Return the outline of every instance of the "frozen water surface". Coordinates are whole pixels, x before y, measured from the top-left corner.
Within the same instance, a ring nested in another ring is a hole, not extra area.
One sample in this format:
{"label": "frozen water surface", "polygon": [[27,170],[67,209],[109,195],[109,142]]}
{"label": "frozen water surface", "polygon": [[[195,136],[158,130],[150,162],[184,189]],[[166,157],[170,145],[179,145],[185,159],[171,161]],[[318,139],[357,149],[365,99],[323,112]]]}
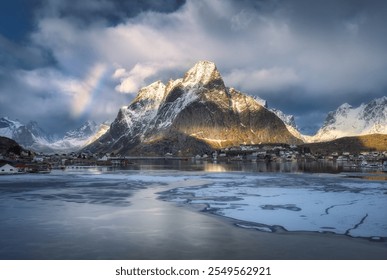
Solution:
{"label": "frozen water surface", "polygon": [[[330,232],[355,237],[363,237],[382,242],[387,238],[387,181],[375,181],[352,178],[331,174],[227,172],[184,171],[174,170],[127,170],[105,171],[91,169],[74,172],[56,171],[50,174],[0,176],[0,259],[69,259],[154,258],[188,258],[207,257],[223,258],[226,251],[232,250],[239,255],[239,246],[251,247],[242,243],[233,249],[218,246],[207,251],[220,237],[213,234],[223,228],[209,221],[196,212],[184,211],[180,206],[191,204],[217,215],[236,219],[234,224],[241,228],[254,229],[265,232],[274,232],[279,230],[296,231]],[[220,242],[230,242],[226,239]]]}
{"label": "frozen water surface", "polygon": [[248,222],[256,223],[255,228],[266,231],[273,230],[279,226],[289,231],[306,231],[333,232],[339,234],[344,234],[355,237],[387,237],[387,182],[380,182],[346,178],[336,175],[319,175],[301,174],[251,175],[232,173],[231,174],[202,176],[210,181],[204,185],[189,189],[179,188],[169,191],[168,196],[174,201],[196,204],[207,204],[205,210],[220,215]]}

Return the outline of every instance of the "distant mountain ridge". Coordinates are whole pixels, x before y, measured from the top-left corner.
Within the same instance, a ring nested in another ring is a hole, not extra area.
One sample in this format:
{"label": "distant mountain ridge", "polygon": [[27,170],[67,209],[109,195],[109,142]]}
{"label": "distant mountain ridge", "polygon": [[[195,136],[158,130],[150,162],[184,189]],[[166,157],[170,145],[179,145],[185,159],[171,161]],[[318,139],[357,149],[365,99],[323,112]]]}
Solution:
{"label": "distant mountain ridge", "polygon": [[373,100],[368,103],[362,104],[358,107],[353,107],[347,103],[340,105],[336,111],[329,112],[323,125],[316,134],[310,138],[310,142],[322,142],[350,136],[357,136],[375,134],[387,134],[387,97],[385,96]]}
{"label": "distant mountain ridge", "polygon": [[100,136],[107,131],[109,127],[108,124],[97,125],[94,121],[88,121],[78,128],[67,132],[62,139],[56,139],[47,133],[39,126],[37,122],[32,121],[25,125],[17,120],[12,120],[7,117],[0,118],[0,135],[14,140],[26,149],[30,149],[39,152],[70,152],[75,151],[94,141]]}
{"label": "distant mountain ridge", "polygon": [[303,142],[288,132],[285,124],[277,115],[266,108],[260,99],[255,99],[232,88],[226,87],[221,76],[214,63],[207,61],[201,61],[185,73],[183,78],[169,81],[165,86],[160,80],[141,89],[136,97],[129,106],[122,107],[107,133],[86,148],[93,152],[113,152],[123,154],[153,154],[162,155],[166,153],[179,154],[192,154],[208,152],[217,149],[244,144],[275,143],[288,143],[295,144]]}

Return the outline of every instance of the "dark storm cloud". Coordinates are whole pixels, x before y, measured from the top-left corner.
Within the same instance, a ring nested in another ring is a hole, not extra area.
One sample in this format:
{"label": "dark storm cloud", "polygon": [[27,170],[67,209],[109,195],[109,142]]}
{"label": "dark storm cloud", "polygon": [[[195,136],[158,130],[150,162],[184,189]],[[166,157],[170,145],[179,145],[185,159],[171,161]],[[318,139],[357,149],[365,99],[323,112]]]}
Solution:
{"label": "dark storm cloud", "polygon": [[82,24],[93,24],[97,21],[102,21],[107,23],[110,25],[114,25],[133,17],[134,17],[143,12],[154,11],[161,13],[169,13],[175,11],[184,4],[185,0],[164,0],[160,1],[146,0],[132,0],[128,1],[116,0],[84,0],[80,1],[76,0],[71,1],[55,0],[43,1],[39,13],[41,16],[62,17],[68,18]]}
{"label": "dark storm cloud", "polygon": [[14,41],[25,40],[25,36],[34,29],[34,13],[35,9],[40,5],[41,0],[5,0],[1,1],[0,8],[0,34],[1,34],[9,39]]}
{"label": "dark storm cloud", "polygon": [[50,54],[40,48],[35,47],[25,43],[17,43],[10,40],[0,34],[0,68],[15,69],[35,69],[49,65],[53,65],[54,61]]}
{"label": "dark storm cloud", "polygon": [[[258,28],[268,22],[280,36],[283,41],[273,45],[273,55],[269,54],[270,44],[266,45],[264,49],[259,48],[266,43],[252,40],[257,47],[257,52],[263,51],[265,55],[255,54],[256,59],[250,58],[263,68],[274,65],[289,70],[276,73],[294,73],[294,77],[300,80],[290,79],[291,83],[281,88],[269,88],[260,86],[259,75],[250,75],[253,79],[248,79],[249,73],[255,73],[251,69],[242,73],[248,81],[244,80],[232,79],[235,75],[230,74],[230,79],[246,90],[269,100],[272,105],[278,107],[287,113],[291,113],[300,116],[301,122],[307,122],[309,114],[323,115],[345,102],[357,106],[372,99],[386,95],[387,87],[385,76],[387,69],[386,53],[387,49],[387,29],[385,22],[387,15],[387,3],[383,1],[308,1],[261,1],[256,5],[257,1],[238,1],[238,7],[250,12],[249,31],[253,32],[253,28]],[[251,80],[259,81],[255,85]],[[277,85],[279,81],[273,80]],[[287,80],[281,77],[281,81]]]}
{"label": "dark storm cloud", "polygon": [[276,0],[254,1],[242,0],[132,1],[86,0],[82,1],[43,0],[33,1],[27,14],[35,16],[27,27],[14,27],[26,31],[23,41],[10,30],[0,33],[0,109],[12,115],[21,114],[28,118],[27,106],[22,102],[18,108],[12,109],[11,102],[5,100],[14,94],[22,100],[26,100],[35,107],[45,104],[40,119],[46,121],[43,112],[57,116],[66,126],[77,120],[82,120],[88,117],[100,121],[114,118],[120,106],[127,104],[139,88],[160,79],[166,82],[171,78],[181,77],[186,70],[199,60],[211,60],[216,63],[227,85],[268,100],[270,106],[279,108],[286,113],[296,115],[299,126],[314,126],[323,122],[324,115],[345,102],[355,105],[386,95],[387,51],[387,1],[338,1]]}

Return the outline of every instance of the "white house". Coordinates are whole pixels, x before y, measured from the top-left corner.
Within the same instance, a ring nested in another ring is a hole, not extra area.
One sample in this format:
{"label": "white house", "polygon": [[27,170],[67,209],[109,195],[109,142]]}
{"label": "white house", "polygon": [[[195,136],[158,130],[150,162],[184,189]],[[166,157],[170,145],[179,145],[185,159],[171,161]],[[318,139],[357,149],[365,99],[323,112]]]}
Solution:
{"label": "white house", "polygon": [[97,160],[99,161],[107,161],[109,159],[107,155],[105,155],[101,158]]}
{"label": "white house", "polygon": [[32,161],[34,162],[41,163],[44,161],[44,158],[39,156],[35,156]]}
{"label": "white house", "polygon": [[8,164],[6,164],[1,167],[0,168],[0,174],[13,174],[18,173],[18,169],[17,168],[12,166]]}

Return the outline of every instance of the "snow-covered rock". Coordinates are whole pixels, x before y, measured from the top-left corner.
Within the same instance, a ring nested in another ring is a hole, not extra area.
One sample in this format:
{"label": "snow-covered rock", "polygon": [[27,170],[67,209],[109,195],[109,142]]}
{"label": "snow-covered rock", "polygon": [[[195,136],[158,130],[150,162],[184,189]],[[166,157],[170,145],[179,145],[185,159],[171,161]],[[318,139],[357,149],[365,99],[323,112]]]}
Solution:
{"label": "snow-covered rock", "polygon": [[318,132],[311,139],[311,141],[316,142],[328,141],[347,136],[357,136],[378,133],[383,134],[387,134],[387,97],[386,96],[373,100],[366,104],[362,104],[358,107],[353,107],[347,103],[343,104],[335,111],[329,112],[325,121],[325,122]]}
{"label": "snow-covered rock", "polygon": [[62,139],[56,139],[47,133],[39,126],[37,122],[32,121],[25,125],[19,121],[10,119],[6,117],[0,118],[0,135],[14,140],[26,149],[30,149],[39,152],[70,152],[78,150],[96,140],[109,129],[109,124],[104,124],[98,125],[94,122],[88,121],[77,129],[68,131]]}
{"label": "snow-covered rock", "polygon": [[13,139],[14,135],[16,132],[23,124],[16,120],[12,120],[7,117],[4,117],[0,119],[0,136],[6,137],[12,139]]}
{"label": "snow-covered rock", "polygon": [[300,143],[299,139],[295,138],[286,128],[285,124],[272,112],[265,108],[267,104],[263,99],[255,99],[232,88],[227,88],[214,62],[200,61],[185,73],[183,78],[169,81],[166,86],[159,81],[140,90],[136,98],[127,106],[122,107],[108,132],[97,141],[85,148],[94,152],[113,152],[123,154],[161,154],[172,153],[195,154],[240,144],[279,143]]}
{"label": "snow-covered rock", "polygon": [[32,146],[37,150],[41,151],[70,152],[79,150],[90,143],[95,141],[109,129],[109,125],[105,123],[98,125],[93,121],[86,121],[83,125],[76,129],[68,131],[63,138],[49,143],[45,145],[39,147],[38,145]]}
{"label": "snow-covered rock", "polygon": [[21,145],[26,148],[30,148],[34,143],[48,143],[51,138],[42,128],[40,128],[37,122],[32,121],[27,124],[26,125],[17,120],[12,120],[7,117],[0,118],[0,136],[7,137],[14,140]]}

